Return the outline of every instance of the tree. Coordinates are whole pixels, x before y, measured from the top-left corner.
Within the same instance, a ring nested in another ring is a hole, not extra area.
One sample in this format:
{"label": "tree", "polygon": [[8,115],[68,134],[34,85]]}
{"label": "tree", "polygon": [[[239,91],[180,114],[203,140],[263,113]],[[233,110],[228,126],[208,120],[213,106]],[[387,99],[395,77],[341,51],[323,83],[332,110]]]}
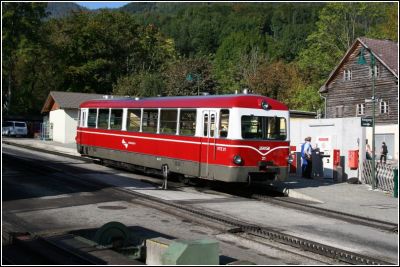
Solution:
{"label": "tree", "polygon": [[109,93],[112,89],[112,84],[116,82],[118,77],[140,69],[143,66],[139,60],[144,53],[140,41],[140,30],[133,17],[127,14],[102,10],[103,11],[97,13],[77,12],[72,16],[56,20],[49,21],[49,29],[51,43],[52,47],[57,51],[55,61],[58,62],[63,74],[63,80],[58,90],[86,92]]}
{"label": "tree", "polygon": [[217,79],[221,86],[220,92],[227,93],[242,89],[241,86],[243,83],[243,72],[246,62],[242,60],[253,51],[257,51],[260,55],[265,53],[267,46],[264,37],[254,32],[236,32],[231,34],[226,38],[222,42],[216,53],[214,63],[214,69]]}
{"label": "tree", "polygon": [[296,65],[292,63],[288,64],[281,61],[276,61],[269,64],[265,63],[261,65],[255,73],[249,77],[249,81],[250,89],[259,94],[273,98],[283,102],[288,105],[290,109],[300,109],[314,111],[318,110],[322,103],[317,90],[310,86],[309,86],[304,82]]}
{"label": "tree", "polygon": [[347,50],[353,43],[355,39],[361,36],[365,36],[371,29],[371,25],[374,25],[384,17],[384,4],[380,3],[328,3],[320,13],[319,19],[317,23],[317,30],[307,37],[307,42],[308,46],[300,52],[298,59],[298,63],[304,74],[310,76],[308,77],[316,86],[320,86]]}
{"label": "tree", "polygon": [[385,6],[385,13],[384,17],[383,22],[372,27],[371,32],[367,35],[373,38],[382,39],[387,39],[391,40],[395,42],[398,42],[398,3],[392,3]]}
{"label": "tree", "polygon": [[15,73],[16,63],[18,60],[18,54],[21,54],[21,50],[30,50],[34,49],[39,41],[40,35],[37,35],[42,23],[42,19],[46,16],[45,10],[47,3],[32,3],[6,2],[8,3],[2,3],[2,47],[3,51],[2,58],[2,78],[3,84],[7,86],[7,90],[3,90],[3,100],[4,98],[2,109],[6,114],[13,113],[13,105],[14,99],[13,94],[17,94],[20,88],[17,87]]}
{"label": "tree", "polygon": [[117,82],[113,85],[113,89],[112,93],[115,95],[129,96],[134,97],[144,97],[157,96],[162,95],[165,90],[165,84],[163,78],[160,74],[156,73],[151,73],[143,71],[137,74],[133,74],[125,76],[120,77]]}
{"label": "tree", "polygon": [[153,73],[160,70],[164,64],[174,59],[175,53],[173,41],[164,37],[154,25],[143,27],[138,25],[134,17],[125,13],[103,10],[97,13],[80,12],[63,19],[50,21],[49,25],[51,34],[50,39],[54,48],[57,52],[56,59],[63,73],[63,81],[59,89],[69,91],[110,93],[117,82],[122,83],[118,79],[126,76],[125,83],[140,73]]}
{"label": "tree", "polygon": [[216,82],[212,74],[212,65],[207,57],[199,57],[197,58],[182,58],[175,62],[171,63],[164,73],[166,88],[165,94],[170,96],[185,95],[197,95],[203,92],[207,92],[211,94],[215,93],[216,86]]}

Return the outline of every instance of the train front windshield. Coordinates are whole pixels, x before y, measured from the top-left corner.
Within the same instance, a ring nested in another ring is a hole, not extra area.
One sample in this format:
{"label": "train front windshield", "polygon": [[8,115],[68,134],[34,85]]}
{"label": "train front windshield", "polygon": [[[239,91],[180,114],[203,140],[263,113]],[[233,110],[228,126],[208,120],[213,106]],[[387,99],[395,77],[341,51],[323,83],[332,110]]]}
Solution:
{"label": "train front windshield", "polygon": [[257,116],[249,116],[245,115],[241,117],[242,138],[245,139],[272,140],[286,140],[287,136],[287,127],[286,118],[274,116],[275,117]]}

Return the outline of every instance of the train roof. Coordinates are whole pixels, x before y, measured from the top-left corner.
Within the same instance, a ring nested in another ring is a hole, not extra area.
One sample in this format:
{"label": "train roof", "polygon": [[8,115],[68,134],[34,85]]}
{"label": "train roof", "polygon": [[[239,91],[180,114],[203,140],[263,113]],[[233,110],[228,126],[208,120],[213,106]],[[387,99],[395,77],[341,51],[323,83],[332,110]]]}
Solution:
{"label": "train roof", "polygon": [[284,104],[271,98],[259,95],[247,94],[235,94],[233,95],[219,95],[197,96],[186,96],[164,97],[157,97],[136,99],[132,98],[108,99],[96,99],[83,102],[80,106],[80,108],[230,108],[234,107],[251,108],[262,108],[261,105],[262,101],[266,102],[272,110],[288,110],[288,107]]}

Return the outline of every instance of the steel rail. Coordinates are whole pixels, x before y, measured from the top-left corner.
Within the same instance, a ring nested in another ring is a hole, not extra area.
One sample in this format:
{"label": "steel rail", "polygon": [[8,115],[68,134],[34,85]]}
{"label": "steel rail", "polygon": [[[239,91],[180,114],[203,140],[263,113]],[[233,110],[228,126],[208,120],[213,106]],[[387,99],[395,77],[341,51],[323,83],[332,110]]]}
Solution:
{"label": "steel rail", "polygon": [[398,232],[398,224],[366,217],[355,215],[323,208],[309,205],[302,203],[297,202],[289,199],[277,198],[273,198],[265,195],[255,194],[250,198],[265,202],[287,207],[299,209],[303,211],[336,219],[339,219],[347,222],[356,223],[356,224],[376,228],[391,232]]}

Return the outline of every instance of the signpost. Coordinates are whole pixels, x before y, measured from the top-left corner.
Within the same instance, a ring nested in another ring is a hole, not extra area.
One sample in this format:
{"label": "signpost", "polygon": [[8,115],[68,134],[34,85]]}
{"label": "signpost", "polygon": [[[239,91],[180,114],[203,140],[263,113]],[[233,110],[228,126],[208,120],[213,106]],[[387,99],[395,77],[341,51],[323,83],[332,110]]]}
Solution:
{"label": "signpost", "polygon": [[373,118],[369,116],[365,117],[362,117],[361,120],[361,126],[364,127],[373,127]]}

